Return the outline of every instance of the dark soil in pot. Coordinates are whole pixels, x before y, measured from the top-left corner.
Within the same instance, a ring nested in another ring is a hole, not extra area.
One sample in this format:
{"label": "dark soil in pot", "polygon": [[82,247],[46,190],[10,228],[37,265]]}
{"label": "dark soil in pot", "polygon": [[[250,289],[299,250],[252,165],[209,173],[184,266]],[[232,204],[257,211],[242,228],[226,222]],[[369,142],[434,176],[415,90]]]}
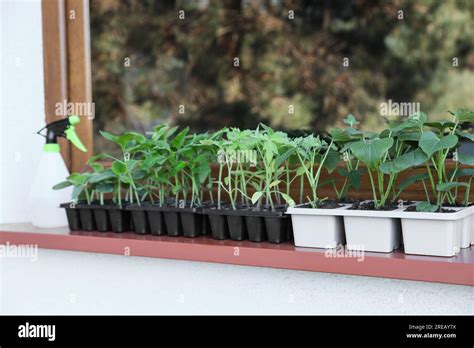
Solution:
{"label": "dark soil in pot", "polygon": [[183,236],[188,237],[197,237],[202,235],[202,231],[203,225],[202,219],[203,215],[199,213],[195,212],[182,212],[180,213]]}
{"label": "dark soil in pot", "polygon": [[[454,203],[445,203],[441,205],[444,207],[460,208],[465,207],[465,204],[456,202]],[[468,206],[472,206],[472,204],[468,204]]]}
{"label": "dark soil in pot", "polygon": [[[433,213],[455,213],[456,211],[457,210],[449,209],[441,208],[443,209],[437,209],[439,210]],[[417,212],[416,207],[417,206],[410,206],[403,211],[408,212]]]}
{"label": "dark soil in pot", "polygon": [[349,207],[348,210],[371,210],[386,211],[390,211],[398,209],[400,207],[395,203],[389,203],[384,206],[377,209],[375,209],[375,207],[374,202],[370,201],[371,202],[361,202],[353,204],[353,206]]}
{"label": "dark soil in pot", "polygon": [[245,217],[240,215],[227,215],[227,221],[229,233],[232,240],[235,240],[239,241],[248,239],[248,235],[247,228],[245,220]]}
{"label": "dark soil in pot", "polygon": [[[314,208],[312,204],[308,203],[303,206],[303,208],[326,209],[334,209],[338,208],[343,207],[343,204],[347,204],[350,202],[345,202],[333,200],[324,200],[319,202],[318,202]],[[359,201],[355,200],[350,203],[354,204],[359,204]]]}
{"label": "dark soil in pot", "polygon": [[267,235],[265,227],[265,223],[264,218],[256,216],[245,216],[245,220],[248,233],[248,237],[250,241],[255,242],[261,242],[267,240]]}
{"label": "dark soil in pot", "polygon": [[343,198],[339,200],[336,200],[337,203],[344,204],[352,204],[360,202],[360,200],[351,198],[346,198],[348,197],[344,198]]}
{"label": "dark soil in pot", "polygon": [[268,242],[278,244],[287,241],[289,238],[289,228],[288,226],[290,218],[286,217],[265,217],[265,224],[268,238]]}

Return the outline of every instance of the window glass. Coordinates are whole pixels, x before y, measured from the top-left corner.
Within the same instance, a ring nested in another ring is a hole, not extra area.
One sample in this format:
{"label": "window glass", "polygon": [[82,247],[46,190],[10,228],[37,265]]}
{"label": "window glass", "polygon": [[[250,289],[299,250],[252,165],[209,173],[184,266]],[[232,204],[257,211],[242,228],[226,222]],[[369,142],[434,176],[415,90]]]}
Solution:
{"label": "window glass", "polygon": [[[349,112],[361,119],[363,128],[377,130],[382,128],[385,120],[409,114],[420,109],[433,119],[446,117],[446,111],[460,107],[474,108],[473,88],[474,84],[474,1],[375,1],[193,0],[189,1],[119,0],[90,0],[93,80],[93,96],[96,114],[95,133],[102,129],[115,133],[127,130],[145,131],[161,122],[190,126],[192,131],[213,130],[224,126],[255,127],[260,121],[279,129],[322,131],[339,124]],[[96,151],[110,150],[106,141],[95,136]]]}

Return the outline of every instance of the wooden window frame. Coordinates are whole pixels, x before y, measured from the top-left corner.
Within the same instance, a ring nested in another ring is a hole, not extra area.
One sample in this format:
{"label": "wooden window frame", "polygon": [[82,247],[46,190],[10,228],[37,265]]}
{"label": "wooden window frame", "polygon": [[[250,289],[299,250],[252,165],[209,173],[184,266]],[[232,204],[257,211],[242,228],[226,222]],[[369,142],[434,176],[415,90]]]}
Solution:
{"label": "wooden window frame", "polygon": [[[66,117],[66,114],[56,114],[57,103],[92,103],[90,40],[89,0],[42,0],[43,61],[44,65],[45,119],[46,123],[54,121],[61,117]],[[76,128],[76,132],[88,150],[86,153],[80,151],[63,139],[60,140],[62,156],[67,166],[70,171],[81,171],[89,158],[93,153],[93,133],[92,120],[87,117],[81,117],[81,122]]]}

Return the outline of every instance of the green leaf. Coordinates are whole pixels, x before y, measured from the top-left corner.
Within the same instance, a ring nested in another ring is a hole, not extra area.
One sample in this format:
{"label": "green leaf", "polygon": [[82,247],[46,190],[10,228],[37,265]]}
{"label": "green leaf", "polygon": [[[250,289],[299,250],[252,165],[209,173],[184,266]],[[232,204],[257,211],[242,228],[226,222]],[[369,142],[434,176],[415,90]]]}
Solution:
{"label": "green leaf", "polygon": [[408,117],[408,122],[413,123],[411,124],[416,124],[421,128],[425,123],[427,119],[427,117],[425,113],[423,112],[418,112],[413,114]]}
{"label": "green leaf", "polygon": [[361,131],[357,129],[352,127],[348,127],[345,131],[353,137],[361,138],[359,137],[365,134]]}
{"label": "green leaf", "polygon": [[461,137],[464,138],[468,139],[472,141],[474,141],[474,134],[469,133],[465,132],[457,131],[456,134]]}
{"label": "green leaf", "polygon": [[99,173],[93,173],[89,181],[91,183],[97,183],[101,181],[106,180],[115,176],[113,170],[109,169]]}
{"label": "green leaf", "polygon": [[[463,177],[474,177],[474,168],[462,168],[457,171],[454,177],[456,178]],[[450,176],[452,175],[451,173]]]}
{"label": "green leaf", "polygon": [[206,163],[201,163],[197,170],[198,178],[200,183],[203,183],[207,178],[211,172],[211,170],[210,166]]}
{"label": "green leaf", "polygon": [[175,136],[169,145],[173,148],[178,149],[182,147],[184,143],[185,138],[189,131],[189,127],[187,127],[184,129]]}
{"label": "green leaf", "polygon": [[331,148],[332,149],[327,150],[328,152],[327,156],[324,163],[324,167],[327,168],[328,172],[331,173],[337,168],[341,161],[340,153],[336,150]]}
{"label": "green leaf", "polygon": [[273,160],[274,156],[274,155],[278,153],[278,149],[276,145],[271,141],[266,141],[263,146],[264,146],[264,157],[265,161],[267,164],[271,162]]}
{"label": "green leaf", "polygon": [[73,185],[78,186],[84,185],[87,181],[88,177],[86,175],[78,173],[72,173],[67,179],[72,182]]}
{"label": "green leaf", "polygon": [[254,193],[251,198],[252,204],[256,204],[263,195],[263,192],[262,191],[258,191]]}
{"label": "green leaf", "polygon": [[351,127],[360,123],[356,119],[352,114],[349,114],[343,121],[343,122]]}
{"label": "green leaf", "polygon": [[101,130],[100,133],[104,138],[117,144],[117,142],[118,136],[112,134],[108,132],[104,131]]}
{"label": "green leaf", "polygon": [[420,140],[422,133],[420,132],[403,132],[398,135],[398,139],[402,141],[414,141],[418,142]]}
{"label": "green leaf", "polygon": [[401,191],[405,190],[405,189],[414,184],[417,182],[427,179],[429,177],[428,173],[420,173],[422,174],[418,174],[410,176],[399,183],[398,188]]}
{"label": "green leaf", "polygon": [[428,131],[423,133],[420,139],[419,144],[420,148],[430,157],[435,153],[441,150],[450,149],[456,146],[458,142],[458,137],[455,135],[448,135],[444,136],[440,139],[433,131]]}
{"label": "green leaf", "polygon": [[83,190],[83,186],[75,186],[73,189],[71,198],[72,198],[73,201],[78,201],[81,194]]}
{"label": "green leaf", "polygon": [[414,167],[420,165],[424,163],[429,159],[427,155],[420,149],[415,150],[407,153],[401,156],[396,158],[392,161],[384,163],[380,166],[380,170],[384,173],[389,174],[393,174],[398,173],[409,168]]}
{"label": "green leaf", "polygon": [[468,165],[474,166],[474,156],[464,153],[458,153],[457,157],[459,162],[463,164]]}
{"label": "green leaf", "polygon": [[365,170],[359,169],[355,170],[351,170],[348,174],[348,177],[353,187],[357,190],[359,190],[361,185],[361,178],[364,171]]}
{"label": "green leaf", "polygon": [[338,128],[332,128],[330,132],[332,140],[335,142],[346,142],[352,140],[352,138],[350,134],[345,130]]}
{"label": "green leaf", "polygon": [[453,182],[449,182],[447,183],[441,183],[436,186],[436,190],[440,192],[445,192],[457,187],[469,187],[469,184],[467,183]]}
{"label": "green leaf", "polygon": [[282,154],[277,157],[275,162],[275,166],[278,167],[282,165],[292,154],[296,152],[296,148],[295,147],[291,147]]}
{"label": "green leaf", "polygon": [[123,162],[115,161],[114,161],[111,168],[112,168],[113,173],[117,174],[115,175],[120,175],[125,174],[127,170],[126,166]]}
{"label": "green leaf", "polygon": [[324,180],[320,182],[319,182],[317,187],[319,188],[329,185],[329,184],[333,185],[335,183],[334,179],[329,178]]}
{"label": "green leaf", "polygon": [[117,142],[122,149],[122,150],[126,150],[131,144],[132,142],[132,145],[136,143],[141,143],[145,141],[145,137],[143,135],[133,132],[126,132],[118,137]]}
{"label": "green leaf", "polygon": [[354,142],[350,144],[350,148],[355,157],[366,164],[368,167],[372,168],[378,165],[378,164],[382,159],[387,151],[393,146],[393,138],[385,138],[383,139],[376,139],[368,141],[362,141]]}
{"label": "green leaf", "polygon": [[285,193],[280,193],[282,197],[285,201],[290,207],[294,207],[296,204],[294,200],[288,195]]}
{"label": "green leaf", "polygon": [[306,170],[309,166],[309,164],[308,164],[304,166],[299,166],[296,171],[296,176],[300,176],[306,173]]}
{"label": "green leaf", "polygon": [[394,122],[390,123],[390,130],[395,133],[398,133],[404,130],[409,129],[419,129],[423,126],[426,121],[426,114],[423,112],[419,112],[409,116],[406,120],[407,121],[399,122]]}
{"label": "green leaf", "polygon": [[97,172],[100,172],[104,170],[104,166],[102,164],[98,163],[91,163],[89,164],[92,169]]}
{"label": "green leaf", "polygon": [[416,206],[416,211],[421,212],[436,212],[439,210],[439,206],[438,205],[434,205],[429,202],[419,202]]}
{"label": "green leaf", "polygon": [[55,185],[54,185],[52,189],[55,190],[59,190],[73,185],[72,182],[68,181],[64,181],[60,183],[59,183]]}
{"label": "green leaf", "polygon": [[104,158],[105,156],[106,158],[106,154],[101,153],[96,155],[95,155],[89,158],[90,159],[86,162],[90,165],[99,160]]}
{"label": "green leaf", "polygon": [[459,109],[453,113],[457,120],[458,119],[460,123],[471,122],[471,123],[474,122],[474,112],[466,109]]}
{"label": "green leaf", "polygon": [[102,184],[98,184],[96,188],[96,191],[100,193],[110,193],[114,191],[114,185],[110,183],[100,183]]}
{"label": "green leaf", "polygon": [[276,180],[272,182],[271,182],[269,186],[269,188],[271,188],[277,186],[281,183],[281,180]]}
{"label": "green leaf", "polygon": [[442,121],[430,122],[425,123],[425,126],[433,128],[435,128],[440,131],[442,132],[447,128],[453,128],[455,125],[455,123],[451,121],[447,121],[446,120]]}

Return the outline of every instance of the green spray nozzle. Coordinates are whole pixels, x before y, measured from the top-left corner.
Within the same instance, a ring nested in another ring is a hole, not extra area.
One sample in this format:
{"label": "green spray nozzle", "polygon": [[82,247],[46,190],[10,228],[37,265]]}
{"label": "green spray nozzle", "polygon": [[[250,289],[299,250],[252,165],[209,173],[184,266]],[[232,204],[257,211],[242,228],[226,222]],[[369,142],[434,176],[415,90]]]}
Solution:
{"label": "green spray nozzle", "polygon": [[[87,153],[87,150],[83,144],[75,131],[75,127],[80,121],[80,117],[76,115],[72,115],[67,118],[62,119],[48,124],[37,133],[46,137],[45,151],[52,152],[59,152],[59,146],[50,144],[57,144],[57,137],[64,137],[80,150]],[[40,133],[46,128],[46,135]]]}
{"label": "green spray nozzle", "polygon": [[67,139],[75,146],[80,150],[84,152],[87,152],[87,150],[83,144],[75,131],[75,127],[71,125],[70,127],[65,130],[66,138]]}
{"label": "green spray nozzle", "polygon": [[80,121],[80,117],[76,115],[71,115],[73,116],[69,116],[68,118],[70,125],[74,126],[75,125],[79,123]]}

